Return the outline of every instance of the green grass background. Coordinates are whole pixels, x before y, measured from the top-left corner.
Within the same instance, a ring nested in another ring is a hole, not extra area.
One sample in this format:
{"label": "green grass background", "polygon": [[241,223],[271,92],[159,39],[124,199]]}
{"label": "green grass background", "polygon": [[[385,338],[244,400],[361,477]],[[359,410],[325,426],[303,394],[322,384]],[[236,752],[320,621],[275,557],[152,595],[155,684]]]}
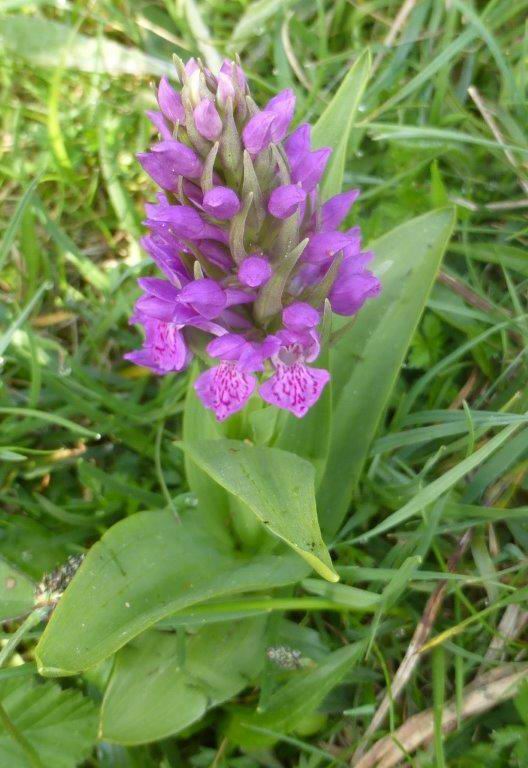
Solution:
{"label": "green grass background", "polygon": [[[345,183],[363,189],[354,217],[368,240],[417,215],[450,202],[457,207],[456,232],[392,396],[391,406],[372,450],[358,502],[335,543],[345,582],[378,591],[391,585],[368,655],[343,687],[324,703],[317,731],[281,737],[273,754],[248,757],[225,742],[216,712],[188,737],[134,750],[98,745],[86,766],[156,766],[347,766],[406,650],[427,603],[466,531],[472,536],[449,580],[432,635],[449,633],[435,651],[427,652],[373,740],[431,706],[432,741],[402,762],[415,767],[528,766],[528,705],[523,694],[465,718],[469,684],[479,671],[522,661],[526,654],[524,591],[528,566],[528,429],[521,421],[514,436],[457,487],[465,506],[436,505],[424,512],[420,528],[404,525],[360,544],[355,540],[487,441],[501,427],[527,411],[528,167],[528,41],[526,0],[446,1],[256,0],[44,2],[0,1],[0,228],[0,437],[0,554],[35,579],[95,541],[112,522],[138,511],[188,503],[180,453],[172,445],[179,434],[186,375],[157,378],[125,364],[121,355],[139,344],[138,332],[127,323],[137,291],[136,278],[149,267],[139,247],[143,203],[154,191],[133,157],[148,145],[152,131],[143,111],[154,104],[152,82],[170,67],[170,55],[214,57],[239,53],[259,102],[288,86],[297,93],[297,120],[316,120],[352,62],[369,46],[375,63],[350,144]],[[315,610],[294,617],[321,634],[350,641],[373,629],[361,617],[329,615]],[[417,536],[427,540],[420,572],[398,586],[393,569],[417,546]],[[440,724],[451,700],[458,714],[458,729],[448,738]],[[493,637],[501,648],[488,658]]]}

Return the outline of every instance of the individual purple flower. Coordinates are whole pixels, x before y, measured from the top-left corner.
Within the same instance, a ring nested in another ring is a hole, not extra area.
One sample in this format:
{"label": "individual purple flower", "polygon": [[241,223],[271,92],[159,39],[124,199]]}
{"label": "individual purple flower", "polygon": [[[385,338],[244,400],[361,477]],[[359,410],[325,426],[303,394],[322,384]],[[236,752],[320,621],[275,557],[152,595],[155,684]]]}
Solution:
{"label": "individual purple flower", "polygon": [[210,141],[214,141],[222,134],[222,121],[212,101],[208,99],[202,99],[198,105],[194,110],[194,119],[197,130],[202,136]]}
{"label": "individual purple flower", "polygon": [[231,188],[223,186],[217,186],[207,191],[203,197],[203,208],[209,214],[221,220],[227,220],[232,218],[240,209],[240,202],[236,193]]}
{"label": "individual purple flower", "polygon": [[268,211],[275,217],[281,219],[285,219],[293,215],[306,200],[306,193],[300,185],[290,184],[278,187],[272,191],[268,204]]}
{"label": "individual purple flower", "polygon": [[159,112],[148,113],[161,139],[138,158],[146,171],[165,192],[146,206],[148,232],[141,243],[163,276],[139,279],[141,291],[131,321],[144,327],[144,347],[128,354],[127,359],[161,374],[184,370],[196,353],[212,362],[197,378],[194,389],[204,405],[221,421],[242,408],[257,391],[264,401],[302,417],[318,401],[331,375],[315,364],[321,347],[320,328],[325,310],[350,317],[381,290],[379,281],[368,268],[371,255],[362,251],[359,227],[339,230],[358,194],[354,189],[320,202],[318,188],[330,155],[330,148],[311,148],[310,125],[302,124],[289,133],[295,105],[294,93],[288,89],[276,94],[260,111],[251,98],[246,78],[239,64],[225,61],[216,77],[198,60],[177,63],[181,89],[176,90],[162,77],[158,91]]}
{"label": "individual purple flower", "polygon": [[241,284],[253,288],[257,288],[266,283],[273,273],[272,267],[268,260],[260,256],[254,255],[243,260],[238,270],[238,278]]}

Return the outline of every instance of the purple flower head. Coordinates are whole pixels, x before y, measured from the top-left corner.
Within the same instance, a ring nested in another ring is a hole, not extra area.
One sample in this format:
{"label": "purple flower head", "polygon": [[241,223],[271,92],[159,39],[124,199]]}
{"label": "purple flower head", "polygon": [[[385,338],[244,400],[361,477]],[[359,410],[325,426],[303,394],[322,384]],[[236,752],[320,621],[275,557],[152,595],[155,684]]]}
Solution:
{"label": "purple flower head", "polygon": [[178,63],[179,91],[162,77],[157,93],[159,112],[147,113],[161,139],[138,157],[144,169],[164,192],[146,207],[148,233],[141,242],[163,276],[140,278],[141,291],[131,321],[144,327],[144,346],[125,357],[161,375],[186,369],[196,351],[211,362],[195,381],[195,390],[202,403],[222,421],[242,408],[252,395],[301,417],[317,402],[331,375],[315,365],[321,348],[320,327],[327,302],[336,314],[351,316],[380,291],[379,281],[368,269],[371,254],[362,251],[359,227],[339,230],[359,192],[355,189],[320,202],[318,187],[330,155],[330,148],[312,148],[309,124],[290,130],[295,108],[295,94],[288,88],[272,98],[259,110],[251,98],[246,77],[238,64],[226,60],[216,76],[193,58],[185,65]]}

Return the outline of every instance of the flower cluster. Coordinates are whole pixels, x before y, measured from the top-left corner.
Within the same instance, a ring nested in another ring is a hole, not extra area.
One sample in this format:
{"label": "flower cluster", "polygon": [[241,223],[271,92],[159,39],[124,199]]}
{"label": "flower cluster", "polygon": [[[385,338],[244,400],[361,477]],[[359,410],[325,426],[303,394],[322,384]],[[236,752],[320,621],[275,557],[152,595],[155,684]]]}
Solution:
{"label": "flower cluster", "polygon": [[244,73],[238,63],[226,61],[216,76],[193,58],[185,65],[178,63],[179,92],[163,77],[157,93],[159,111],[147,113],[161,137],[148,152],[138,155],[142,167],[163,190],[155,203],[146,205],[148,234],[141,242],[166,278],[149,277],[138,280],[143,291],[131,321],[142,325],[146,334],[143,348],[125,357],[160,374],[184,370],[194,355],[215,363],[196,379],[195,389],[202,402],[221,421],[243,407],[258,385],[256,373],[262,376],[258,391],[263,400],[302,417],[318,399],[330,376],[326,370],[308,365],[317,359],[320,349],[319,328],[326,300],[335,314],[353,316],[368,298],[379,294],[379,280],[365,268],[373,254],[362,252],[358,227],[342,232],[338,228],[358,195],[357,189],[342,193],[321,204],[317,188],[331,152],[330,148],[311,150],[309,124],[302,124],[290,133],[296,98],[291,90],[282,91],[259,110],[252,99]]}

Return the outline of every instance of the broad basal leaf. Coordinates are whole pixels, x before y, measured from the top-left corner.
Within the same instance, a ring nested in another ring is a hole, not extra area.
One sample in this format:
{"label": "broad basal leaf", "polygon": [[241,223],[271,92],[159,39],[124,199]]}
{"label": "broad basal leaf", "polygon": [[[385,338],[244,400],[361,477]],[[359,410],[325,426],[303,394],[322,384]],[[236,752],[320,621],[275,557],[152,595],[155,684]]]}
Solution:
{"label": "broad basal leaf", "polygon": [[182,644],[177,634],[154,631],[146,632],[119,651],[113,673],[103,702],[100,731],[104,739],[124,744],[139,744],[165,738],[182,730],[201,718],[208,709],[236,695],[259,673],[264,661],[264,630],[266,617],[204,627],[194,634],[187,636]]}
{"label": "broad basal leaf", "polygon": [[0,765],[4,768],[26,768],[38,764],[28,759],[28,751],[36,754],[43,768],[76,768],[88,754],[96,739],[97,719],[94,705],[77,691],[60,689],[58,685],[52,682],[36,683],[33,678],[0,679],[0,701],[11,722],[29,745],[29,749],[24,750],[22,746],[6,729],[4,723],[0,719]]}
{"label": "broad basal leaf", "polygon": [[15,618],[31,610],[34,605],[34,597],[35,587],[32,581],[26,576],[16,570],[4,560],[0,559],[0,621],[11,618]]}
{"label": "broad basal leaf", "polygon": [[343,180],[347,149],[358,108],[369,77],[371,61],[370,52],[367,50],[360,55],[345,77],[331,101],[315,125],[313,131],[313,148],[326,147],[331,147],[333,151],[327,166],[322,186],[322,198],[326,199],[341,192]]}
{"label": "broad basal leaf", "polygon": [[333,352],[331,365],[334,408],[330,452],[326,470],[318,495],[318,506],[322,528],[332,537],[344,518],[366,457],[369,446],[375,434],[406,353],[424,307],[454,225],[453,209],[446,208],[435,211],[408,222],[385,235],[370,246],[375,254],[374,269],[381,274],[382,294],[362,309],[353,327],[341,338]]}
{"label": "broad basal leaf", "polygon": [[270,588],[295,582],[307,574],[306,566],[290,553],[256,556],[244,555],[220,544],[203,526],[198,511],[190,511],[179,524],[170,512],[139,513],[118,523],[106,532],[101,541],[93,546],[73,580],[61,599],[36,649],[36,658],[41,673],[50,676],[73,674],[92,666],[113,653],[134,637],[161,619],[189,606],[217,597]]}
{"label": "broad basal leaf", "polygon": [[218,483],[248,506],[269,531],[284,541],[308,562],[320,575],[331,581],[337,581],[338,577],[333,568],[329,554],[322,539],[318,523],[314,487],[315,471],[310,463],[288,452],[273,448],[254,446],[239,441],[225,440],[186,442],[183,447],[193,460]]}

